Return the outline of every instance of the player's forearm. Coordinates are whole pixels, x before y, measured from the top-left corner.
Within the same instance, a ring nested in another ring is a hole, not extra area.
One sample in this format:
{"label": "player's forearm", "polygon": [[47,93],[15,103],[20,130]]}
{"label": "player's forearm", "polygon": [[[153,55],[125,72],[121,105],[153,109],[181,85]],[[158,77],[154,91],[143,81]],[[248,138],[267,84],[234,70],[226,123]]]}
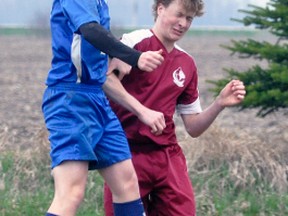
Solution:
{"label": "player's forearm", "polygon": [[133,66],[137,66],[139,58],[140,58],[141,52],[140,52],[125,45],[116,38],[108,31],[96,22],[93,22],[82,25],[79,29],[84,38],[96,48],[109,55],[109,56],[118,58],[130,65]]}
{"label": "player's forearm", "polygon": [[119,104],[137,116],[141,116],[141,111],[144,107],[140,102],[127,92],[117,77],[116,77],[113,73],[108,76],[106,81],[103,86],[103,89],[107,96],[116,103]]}
{"label": "player's forearm", "polygon": [[206,109],[202,112],[196,115],[186,116],[182,116],[185,126],[186,130],[190,136],[194,137],[198,137],[208,129],[217,117],[219,114],[224,108],[219,104],[217,100],[216,100]]}

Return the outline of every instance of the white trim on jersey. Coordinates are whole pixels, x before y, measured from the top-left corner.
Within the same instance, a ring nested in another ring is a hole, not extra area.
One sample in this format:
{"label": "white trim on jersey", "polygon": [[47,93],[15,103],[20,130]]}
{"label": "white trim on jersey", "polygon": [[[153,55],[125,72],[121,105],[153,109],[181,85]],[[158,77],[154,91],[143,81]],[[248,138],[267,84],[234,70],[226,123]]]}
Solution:
{"label": "white trim on jersey", "polygon": [[81,36],[78,34],[74,34],[73,39],[73,41],[71,47],[71,58],[73,63],[76,68],[77,72],[77,83],[80,83],[81,81],[82,73],[81,56]]}
{"label": "white trim on jersey", "polygon": [[179,104],[176,106],[176,110],[178,115],[183,114],[197,114],[202,112],[202,109],[199,97],[192,103],[190,104]]}
{"label": "white trim on jersey", "polygon": [[153,36],[153,33],[148,29],[143,29],[139,30],[136,30],[130,33],[124,34],[123,35],[121,39],[122,42],[126,45],[132,48],[137,44],[143,40],[143,39],[148,38]]}

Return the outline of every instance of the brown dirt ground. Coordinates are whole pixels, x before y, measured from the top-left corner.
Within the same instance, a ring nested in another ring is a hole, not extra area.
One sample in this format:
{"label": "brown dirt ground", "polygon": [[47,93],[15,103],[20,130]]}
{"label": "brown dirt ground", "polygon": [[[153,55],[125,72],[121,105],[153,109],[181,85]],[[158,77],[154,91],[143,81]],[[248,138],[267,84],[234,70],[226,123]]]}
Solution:
{"label": "brown dirt ground", "polygon": [[[51,56],[50,41],[50,37],[6,36],[0,36],[0,72],[1,76],[0,83],[0,135],[7,134],[4,136],[0,136],[0,139],[8,139],[4,142],[0,140],[0,143],[5,144],[0,149],[25,149],[34,145],[32,137],[44,126],[41,109],[41,104],[42,94],[45,87],[44,82],[49,69]],[[207,107],[213,100],[212,94],[208,91],[209,85],[204,81],[207,79],[216,79],[224,76],[223,68],[235,68],[240,70],[244,70],[256,62],[252,60],[241,60],[236,56],[231,56],[229,52],[218,45],[229,43],[232,37],[212,35],[200,35],[200,36],[182,39],[178,44],[194,56],[199,69],[199,86],[203,108]],[[288,124],[282,113],[273,114],[264,119],[255,117],[256,110],[247,110],[239,113],[236,108],[230,108],[223,111],[217,119],[215,124],[234,132],[243,131],[264,140],[272,145],[280,144],[287,144],[288,140],[288,136],[287,132]],[[267,39],[267,36],[259,35],[260,39]],[[241,39],[239,35],[233,39]],[[269,41],[274,39],[268,37]]]}

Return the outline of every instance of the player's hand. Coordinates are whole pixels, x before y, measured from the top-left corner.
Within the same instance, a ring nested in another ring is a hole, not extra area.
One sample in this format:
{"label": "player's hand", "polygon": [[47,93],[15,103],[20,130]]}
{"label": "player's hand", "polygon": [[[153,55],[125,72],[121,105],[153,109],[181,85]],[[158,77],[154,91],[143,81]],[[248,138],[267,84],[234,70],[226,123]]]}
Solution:
{"label": "player's hand", "polygon": [[129,74],[131,70],[132,67],[128,64],[124,62],[117,58],[112,58],[109,64],[107,75],[107,76],[111,74],[113,72],[117,71],[117,74],[116,74],[120,81],[121,80],[122,80],[124,76]]}
{"label": "player's hand", "polygon": [[244,100],[246,93],[245,87],[242,81],[238,80],[232,80],[223,88],[219,95],[217,99],[219,104],[223,107],[227,107],[236,105],[240,103]]}
{"label": "player's hand", "polygon": [[154,51],[147,51],[142,53],[138,61],[138,68],[144,71],[149,72],[153,71],[155,69],[159,66],[161,65],[164,60],[164,57],[162,56],[163,50],[161,49],[162,50]]}
{"label": "player's hand", "polygon": [[166,126],[164,115],[163,113],[146,108],[141,114],[142,115],[138,116],[139,120],[151,128],[151,133],[152,133],[157,136],[161,135]]}

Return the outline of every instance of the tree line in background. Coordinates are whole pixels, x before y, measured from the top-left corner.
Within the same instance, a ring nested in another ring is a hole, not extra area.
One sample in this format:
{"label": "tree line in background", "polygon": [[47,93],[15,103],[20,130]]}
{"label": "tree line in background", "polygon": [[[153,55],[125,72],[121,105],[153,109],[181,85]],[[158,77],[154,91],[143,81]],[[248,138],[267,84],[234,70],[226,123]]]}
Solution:
{"label": "tree line in background", "polygon": [[265,7],[261,7],[253,5],[249,5],[250,10],[238,10],[246,15],[242,20],[234,19],[234,20],[242,23],[246,26],[254,26],[258,29],[263,30],[267,30],[277,38],[277,41],[274,45],[266,41],[261,42],[251,39],[237,41],[232,40],[232,46],[223,46],[232,52],[232,54],[238,54],[240,58],[254,58],[262,61],[266,61],[269,65],[264,67],[257,64],[245,71],[238,71],[232,68],[224,70],[227,72],[227,77],[216,81],[209,80],[210,83],[214,84],[213,90],[217,95],[230,78],[231,79],[236,78],[241,80],[245,83],[247,92],[246,98],[240,106],[241,109],[254,108],[258,109],[258,116],[264,117],[269,114],[270,114],[283,109],[287,115],[288,99],[288,46],[287,42],[288,36],[288,0],[271,0]]}

